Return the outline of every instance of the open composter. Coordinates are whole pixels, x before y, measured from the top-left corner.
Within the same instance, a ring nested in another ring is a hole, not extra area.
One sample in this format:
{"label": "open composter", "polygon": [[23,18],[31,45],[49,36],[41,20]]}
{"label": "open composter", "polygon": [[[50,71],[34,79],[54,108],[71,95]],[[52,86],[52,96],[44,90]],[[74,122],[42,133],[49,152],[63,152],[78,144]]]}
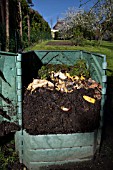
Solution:
{"label": "open composter", "polygon": [[21,55],[19,54],[0,52],[0,121],[1,137],[11,132],[17,131],[15,135],[15,140],[16,150],[18,150],[20,162],[22,162],[26,165],[28,169],[38,170],[45,166],[56,164],[61,164],[92,159],[92,158],[100,146],[102,125],[103,123],[103,114],[106,90],[106,58],[104,55],[91,53],[82,51],[31,51],[22,54],[22,62],[21,59]]}
{"label": "open composter", "polygon": [[[95,153],[98,149],[100,145],[101,137],[101,130],[103,122],[103,111],[105,99],[106,89],[106,58],[104,55],[91,53],[82,51],[31,51],[22,54],[22,71],[23,93],[23,130],[16,133],[15,138],[16,148],[19,153],[20,161],[24,163],[29,169],[37,170],[53,164],[63,164],[69,162],[73,162],[87,160],[92,159]],[[81,66],[77,67],[77,62],[82,63],[86,63]]]}

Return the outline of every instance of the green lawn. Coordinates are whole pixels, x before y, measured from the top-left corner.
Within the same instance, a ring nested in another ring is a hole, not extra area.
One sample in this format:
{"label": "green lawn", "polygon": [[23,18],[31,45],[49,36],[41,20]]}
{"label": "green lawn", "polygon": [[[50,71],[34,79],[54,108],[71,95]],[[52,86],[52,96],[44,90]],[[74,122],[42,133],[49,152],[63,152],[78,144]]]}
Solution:
{"label": "green lawn", "polygon": [[[86,41],[84,46],[57,46],[47,45],[47,42],[49,41],[47,41],[37,44],[36,45],[26,49],[26,51],[35,50],[83,50],[91,52],[102,53],[100,54],[105,54],[107,59],[108,69],[112,71],[111,72],[107,71],[107,75],[113,75],[113,42],[102,41],[101,44],[102,45],[97,45],[99,44],[95,41]],[[57,43],[57,40],[52,40],[52,42],[56,41]]]}

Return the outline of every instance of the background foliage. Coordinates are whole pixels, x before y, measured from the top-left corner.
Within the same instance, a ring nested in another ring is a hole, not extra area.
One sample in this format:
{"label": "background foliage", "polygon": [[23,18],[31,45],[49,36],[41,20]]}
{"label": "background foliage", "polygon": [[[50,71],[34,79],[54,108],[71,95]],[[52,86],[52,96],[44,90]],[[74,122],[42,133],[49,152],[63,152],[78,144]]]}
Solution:
{"label": "background foliage", "polygon": [[[9,38],[9,51],[16,52],[20,49],[23,49],[36,42],[38,42],[47,39],[51,39],[51,30],[49,25],[38,12],[32,9],[25,0],[20,0],[21,4],[22,18],[22,39],[21,41],[20,32],[20,19],[19,2],[18,0],[9,0]],[[5,24],[3,24],[0,20],[0,37],[1,49],[4,50],[5,50],[6,39]],[[30,25],[30,42],[28,42],[28,22],[27,18],[29,15]],[[5,15],[4,16],[5,18]]]}
{"label": "background foliage", "polygon": [[92,0],[80,0],[80,8],[71,7],[65,12],[64,17],[60,19],[61,25],[59,25],[59,35],[57,36],[59,39],[63,39],[67,40],[68,39],[72,39],[73,42],[75,42],[75,45],[80,45],[83,40],[83,38],[86,39],[93,40],[95,39],[99,41],[104,40],[106,40],[113,41],[113,1],[111,0],[95,0],[91,3],[93,4],[91,8],[86,10],[84,10],[84,6]]}

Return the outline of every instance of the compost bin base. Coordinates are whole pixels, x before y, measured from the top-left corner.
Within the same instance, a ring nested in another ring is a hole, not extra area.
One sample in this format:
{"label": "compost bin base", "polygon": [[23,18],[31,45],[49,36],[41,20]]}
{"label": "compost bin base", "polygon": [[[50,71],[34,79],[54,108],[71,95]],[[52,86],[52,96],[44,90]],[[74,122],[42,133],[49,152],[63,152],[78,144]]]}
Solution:
{"label": "compost bin base", "polygon": [[[62,134],[91,132],[95,130],[96,129],[98,129],[100,120],[100,100],[95,100],[97,101],[93,104],[88,102],[83,99],[83,95],[86,95],[92,97],[94,96],[94,89],[84,89],[84,88],[77,90],[72,91],[74,92],[68,93],[62,93],[58,91],[54,90],[50,90],[43,88],[39,88],[32,92],[27,90],[24,94],[23,109],[23,128],[26,129],[27,133],[32,134],[30,135],[47,134]],[[70,110],[68,111],[63,111],[61,108],[63,107],[67,108]]]}

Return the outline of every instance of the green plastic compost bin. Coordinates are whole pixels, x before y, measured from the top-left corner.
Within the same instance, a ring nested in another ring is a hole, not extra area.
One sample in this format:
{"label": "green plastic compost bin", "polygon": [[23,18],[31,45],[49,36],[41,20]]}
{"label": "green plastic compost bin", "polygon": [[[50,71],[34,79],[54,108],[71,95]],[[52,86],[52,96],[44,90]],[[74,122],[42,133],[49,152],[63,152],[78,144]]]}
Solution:
{"label": "green plastic compost bin", "polygon": [[[88,160],[92,159],[94,155],[99,148],[101,139],[101,132],[103,121],[103,111],[105,99],[106,89],[106,56],[104,55],[91,53],[83,51],[30,51],[22,54],[22,62],[23,86],[32,82],[33,78],[37,77],[38,69],[44,64],[61,64],[72,65],[79,59],[83,59],[86,61],[87,67],[90,71],[91,77],[102,85],[102,94],[100,114],[101,118],[100,120],[100,124],[99,128],[90,133],[82,133],[64,134],[60,134],[38,135],[30,135],[24,130],[16,132],[15,139],[16,149],[19,153],[20,162],[24,163],[28,169],[36,170],[40,169],[44,169],[45,166],[53,165],[57,165],[71,162],[75,162]],[[25,78],[27,81],[26,83]]]}
{"label": "green plastic compost bin", "polygon": [[8,114],[8,119],[3,116],[1,113],[0,118],[0,123],[4,122],[2,121],[12,122],[21,126],[22,118],[22,88],[21,83],[22,85],[21,76],[21,56],[22,55],[13,53],[5,52],[0,52],[0,108],[1,112],[3,111],[7,116]]}

